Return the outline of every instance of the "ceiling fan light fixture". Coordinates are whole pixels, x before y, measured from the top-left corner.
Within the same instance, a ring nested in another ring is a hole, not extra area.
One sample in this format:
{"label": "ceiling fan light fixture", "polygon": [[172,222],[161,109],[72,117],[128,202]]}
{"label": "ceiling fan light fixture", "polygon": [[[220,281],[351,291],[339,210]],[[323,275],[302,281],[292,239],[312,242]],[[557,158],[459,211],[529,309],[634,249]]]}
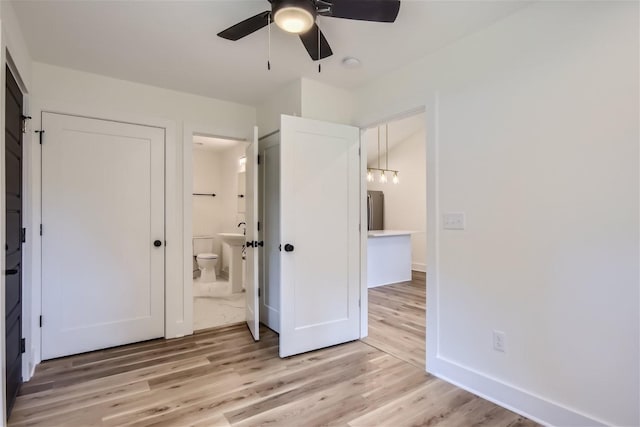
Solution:
{"label": "ceiling fan light fixture", "polygon": [[299,1],[286,1],[274,2],[274,8],[273,19],[277,26],[283,30],[290,33],[301,34],[310,30],[313,26],[315,22],[316,10],[314,4],[310,1],[305,0]]}

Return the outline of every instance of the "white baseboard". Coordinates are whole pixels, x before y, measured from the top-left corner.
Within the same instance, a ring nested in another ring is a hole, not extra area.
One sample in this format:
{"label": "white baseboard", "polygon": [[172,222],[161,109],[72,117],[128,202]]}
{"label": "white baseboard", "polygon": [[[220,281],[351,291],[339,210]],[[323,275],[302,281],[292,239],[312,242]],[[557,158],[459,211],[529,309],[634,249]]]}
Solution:
{"label": "white baseboard", "polygon": [[415,271],[424,272],[426,272],[426,264],[422,263],[412,263],[411,269]]}
{"label": "white baseboard", "polygon": [[569,427],[604,426],[609,424],[559,404],[550,401],[514,386],[510,385],[449,360],[439,356],[436,361],[428,364],[429,373],[459,387],[541,424],[545,425]]}

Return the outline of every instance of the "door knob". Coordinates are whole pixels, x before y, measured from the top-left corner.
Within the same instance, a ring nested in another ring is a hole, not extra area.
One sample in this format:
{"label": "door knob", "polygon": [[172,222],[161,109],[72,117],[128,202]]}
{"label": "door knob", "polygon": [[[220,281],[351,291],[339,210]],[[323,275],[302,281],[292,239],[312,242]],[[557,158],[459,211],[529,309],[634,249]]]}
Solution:
{"label": "door knob", "polygon": [[5,270],[4,273],[6,276],[18,274],[19,270],[17,269],[7,269],[9,270]]}
{"label": "door knob", "polygon": [[294,251],[294,246],[290,244],[285,244],[284,249],[286,252],[290,252]]}
{"label": "door knob", "polygon": [[159,240],[155,240],[153,244],[156,247],[160,247],[162,244],[163,243]]}

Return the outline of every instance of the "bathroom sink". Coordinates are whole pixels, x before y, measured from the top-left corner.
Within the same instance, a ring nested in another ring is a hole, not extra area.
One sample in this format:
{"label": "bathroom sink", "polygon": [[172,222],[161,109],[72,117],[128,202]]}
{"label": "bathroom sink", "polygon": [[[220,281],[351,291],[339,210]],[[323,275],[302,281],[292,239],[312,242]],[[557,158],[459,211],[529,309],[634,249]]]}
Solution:
{"label": "bathroom sink", "polygon": [[224,243],[225,243],[233,247],[234,246],[243,246],[245,242],[246,237],[243,234],[239,233],[219,233],[218,236],[220,236]]}
{"label": "bathroom sink", "polygon": [[218,235],[224,243],[230,246],[231,251],[229,263],[229,279],[232,289],[232,293],[237,293],[242,292],[243,288],[242,278],[243,274],[242,250],[245,243],[246,235],[239,233],[219,233]]}

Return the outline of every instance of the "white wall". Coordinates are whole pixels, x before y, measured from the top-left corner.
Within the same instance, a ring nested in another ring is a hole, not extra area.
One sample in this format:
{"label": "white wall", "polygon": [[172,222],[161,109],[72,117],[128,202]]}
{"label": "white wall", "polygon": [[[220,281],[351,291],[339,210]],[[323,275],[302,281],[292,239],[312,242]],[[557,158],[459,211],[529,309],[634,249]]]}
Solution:
{"label": "white wall", "polygon": [[31,71],[32,63],[30,55],[14,10],[10,1],[0,1],[0,19],[2,23],[3,43],[8,51],[12,62],[20,75],[15,77],[23,84],[23,89],[30,90],[31,82]]}
{"label": "white wall", "polygon": [[[426,271],[426,132],[422,130],[415,133],[389,150],[389,168],[400,171],[398,176],[400,180],[398,184],[392,184],[392,177],[388,175],[388,183],[382,184],[377,181],[367,183],[368,190],[376,190],[383,191],[385,196],[384,216],[385,220],[385,229],[392,230],[407,230],[416,231],[411,236],[412,258],[412,270]],[[375,129],[364,134],[365,144],[370,145],[368,139],[377,137],[377,133]],[[369,167],[377,167],[377,159],[369,163]],[[381,161],[382,168],[386,159],[383,153]]]}
{"label": "white wall", "polygon": [[262,137],[276,131],[280,128],[280,116],[283,114],[300,117],[302,112],[301,87],[301,80],[298,79],[290,83],[275,90],[274,94],[257,107],[257,123],[260,137]]}
{"label": "white wall", "polygon": [[237,145],[224,151],[223,156],[222,168],[224,187],[224,191],[222,195],[223,204],[225,211],[221,225],[223,232],[241,232],[242,228],[237,227],[239,223],[245,221],[245,212],[239,212],[238,205],[238,194],[246,194],[246,188],[240,189],[238,183],[239,163],[239,159],[245,155],[247,142],[238,142]]}
{"label": "white wall", "polygon": [[353,114],[354,103],[353,94],[345,90],[306,78],[300,78],[280,88],[262,104],[257,107],[257,119],[260,137],[280,129],[280,118],[282,114],[351,125]]}
{"label": "white wall", "polygon": [[[184,289],[184,244],[190,244],[190,236],[185,239],[183,232],[183,161],[184,143],[191,147],[191,136],[183,140],[183,127],[186,123],[193,127],[215,128],[218,135],[248,134],[256,120],[255,107],[247,106],[154,87],[34,62],[33,67],[33,101],[31,112],[34,117],[34,128],[38,129],[40,125],[40,111],[44,109],[109,118],[129,117],[132,122],[145,118],[163,121],[170,125],[171,138],[175,143],[167,153],[166,164],[168,189],[167,198],[167,275],[166,279],[168,308],[167,337],[178,336],[192,333],[189,312],[192,308],[192,301],[189,292]],[[40,259],[35,258],[33,298],[37,305],[40,300],[39,265]],[[35,211],[39,212],[39,186],[33,192]],[[40,161],[39,150],[34,152],[33,163],[38,165]],[[35,339],[35,358],[39,357],[39,339]],[[39,170],[33,170],[33,181],[39,183]],[[40,312],[38,305],[31,316],[36,319]],[[39,215],[34,221],[34,226],[40,222]]]}
{"label": "white wall", "polygon": [[[393,72],[357,91],[357,122],[366,124],[426,103],[429,118],[427,164],[428,231],[427,366],[430,371],[549,424],[562,425],[639,425],[639,209],[639,76],[638,2],[537,2],[518,13],[421,60]],[[441,231],[440,216],[447,211],[465,211],[467,226],[465,231]],[[492,351],[492,330],[506,331],[507,353]]]}
{"label": "white wall", "polygon": [[354,103],[353,94],[343,89],[335,87],[307,78],[301,78],[301,116],[306,118],[344,124],[352,124]]}

